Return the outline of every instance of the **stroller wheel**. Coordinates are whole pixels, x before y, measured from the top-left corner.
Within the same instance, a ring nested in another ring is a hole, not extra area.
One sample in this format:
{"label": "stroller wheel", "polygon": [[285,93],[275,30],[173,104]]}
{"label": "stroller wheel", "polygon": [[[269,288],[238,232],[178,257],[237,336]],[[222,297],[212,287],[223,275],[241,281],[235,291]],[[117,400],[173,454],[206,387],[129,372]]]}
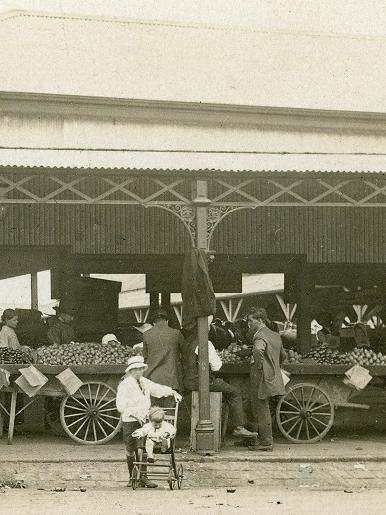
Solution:
{"label": "stroller wheel", "polygon": [[180,489],[182,488],[183,474],[183,466],[184,465],[180,464],[177,469],[177,483],[178,489]]}
{"label": "stroller wheel", "polygon": [[174,473],[172,468],[169,469],[168,482],[170,490],[174,490],[175,478]]}
{"label": "stroller wheel", "polygon": [[133,469],[132,474],[131,485],[133,490],[135,490],[137,488],[139,480],[139,470],[137,466],[135,465]]}

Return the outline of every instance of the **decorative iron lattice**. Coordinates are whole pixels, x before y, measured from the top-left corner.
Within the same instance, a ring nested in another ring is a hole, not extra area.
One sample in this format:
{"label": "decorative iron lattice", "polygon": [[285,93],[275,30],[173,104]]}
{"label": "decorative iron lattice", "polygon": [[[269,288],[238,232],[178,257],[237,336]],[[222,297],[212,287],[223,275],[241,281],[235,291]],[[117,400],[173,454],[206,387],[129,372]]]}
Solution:
{"label": "decorative iron lattice", "polygon": [[214,206],[250,207],[269,206],[298,206],[321,207],[386,207],[386,179],[383,175],[379,177],[352,179],[348,178],[342,179],[332,178],[312,178],[288,179],[283,175],[270,179],[225,180],[215,179],[212,183],[212,190],[210,197]]}
{"label": "decorative iron lattice", "polygon": [[[192,178],[136,176],[87,174],[28,174],[15,172],[0,174],[0,204],[75,204],[98,205],[138,205],[144,207],[159,207],[177,216],[188,230],[193,242],[196,236],[196,211],[192,203]],[[355,178],[339,174],[325,174],[321,177],[303,175],[298,178],[293,174],[273,173],[268,177],[229,177],[208,179],[209,198],[212,202],[208,209],[207,231],[209,242],[219,223],[230,213],[240,209],[256,208],[264,206],[341,207],[369,207],[386,208],[386,179],[384,174]]]}

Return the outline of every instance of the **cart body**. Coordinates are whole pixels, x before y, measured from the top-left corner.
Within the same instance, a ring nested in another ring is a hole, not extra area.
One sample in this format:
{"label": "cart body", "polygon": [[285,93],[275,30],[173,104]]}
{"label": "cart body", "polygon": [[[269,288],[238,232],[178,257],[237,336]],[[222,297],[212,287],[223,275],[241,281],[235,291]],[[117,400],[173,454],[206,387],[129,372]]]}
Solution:
{"label": "cart body", "polygon": [[[25,394],[14,381],[20,374],[19,370],[30,365],[2,365],[1,367],[10,373],[10,386],[2,389],[1,392],[8,392],[11,397],[10,408],[6,407],[4,402],[0,402],[0,411],[6,412],[9,417],[8,434],[8,443],[12,443],[16,416],[34,402],[36,398],[42,396],[60,399],[60,419],[63,429],[68,436],[78,443],[89,445],[103,444],[114,438],[121,428],[121,418],[115,407],[116,389],[125,372],[125,365],[116,365],[62,366],[34,365],[38,370],[48,377],[48,382],[37,392],[36,396],[30,398],[20,410],[16,411],[17,397]],[[69,367],[82,381],[82,386],[72,395],[68,395],[56,376]]]}

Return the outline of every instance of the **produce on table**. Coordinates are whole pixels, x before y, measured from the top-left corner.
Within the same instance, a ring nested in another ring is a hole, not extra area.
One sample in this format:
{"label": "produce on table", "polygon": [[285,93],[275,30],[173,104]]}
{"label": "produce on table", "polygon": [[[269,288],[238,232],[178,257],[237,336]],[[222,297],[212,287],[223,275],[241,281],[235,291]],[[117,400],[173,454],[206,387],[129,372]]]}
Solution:
{"label": "produce on table", "polygon": [[60,345],[54,345],[47,347],[40,347],[37,351],[36,363],[48,365],[84,365],[107,364],[126,364],[128,358],[135,355],[141,354],[140,350],[134,349],[124,346],[117,342],[110,342],[109,344],[103,345],[99,343],[72,343]]}
{"label": "produce on table", "polygon": [[[245,345],[232,345],[225,349],[218,352],[219,355],[223,364],[246,364],[250,363],[251,359],[250,353],[246,352],[251,348],[249,346],[244,344]],[[244,352],[245,356],[238,355]]]}
{"label": "produce on table", "polygon": [[327,344],[322,344],[317,348],[312,350],[306,357],[308,359],[312,359],[315,363],[322,364],[344,364],[351,365],[358,364],[362,366],[386,365],[386,356],[381,353],[377,353],[370,349],[366,348],[355,348],[351,353],[344,353],[334,350],[329,349]]}
{"label": "produce on table", "polygon": [[[223,350],[218,353],[224,365],[225,364],[249,364],[251,361],[251,346],[245,345],[231,346]],[[301,355],[295,351],[289,350],[287,353],[287,359],[285,362],[286,364],[293,363],[301,363]]]}
{"label": "produce on table", "polygon": [[302,363],[302,355],[293,350],[288,350],[287,353],[287,358],[284,363],[285,364],[291,364]]}
{"label": "produce on table", "polygon": [[312,349],[310,353],[305,356],[305,358],[314,362],[318,364],[331,364],[329,365],[338,364],[350,364],[354,363],[349,353],[342,353],[337,350],[333,350],[328,347],[328,344],[323,343],[316,348]]}
{"label": "produce on table", "polygon": [[5,347],[0,347],[0,364],[23,364],[29,362],[28,357],[23,350],[12,350]]}
{"label": "produce on table", "polygon": [[362,348],[355,348],[350,354],[352,361],[352,363],[357,364],[364,366],[382,365],[386,365],[386,355],[381,353],[377,353],[370,349]]}

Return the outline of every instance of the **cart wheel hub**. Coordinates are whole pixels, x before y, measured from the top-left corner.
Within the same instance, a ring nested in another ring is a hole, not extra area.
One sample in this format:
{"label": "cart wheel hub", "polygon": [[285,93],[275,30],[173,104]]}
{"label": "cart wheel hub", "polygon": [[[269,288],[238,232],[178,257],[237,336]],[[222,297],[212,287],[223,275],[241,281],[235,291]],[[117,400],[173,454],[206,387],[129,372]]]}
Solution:
{"label": "cart wheel hub", "polygon": [[98,410],[92,409],[90,411],[89,409],[88,415],[93,418],[97,418],[99,413]]}

